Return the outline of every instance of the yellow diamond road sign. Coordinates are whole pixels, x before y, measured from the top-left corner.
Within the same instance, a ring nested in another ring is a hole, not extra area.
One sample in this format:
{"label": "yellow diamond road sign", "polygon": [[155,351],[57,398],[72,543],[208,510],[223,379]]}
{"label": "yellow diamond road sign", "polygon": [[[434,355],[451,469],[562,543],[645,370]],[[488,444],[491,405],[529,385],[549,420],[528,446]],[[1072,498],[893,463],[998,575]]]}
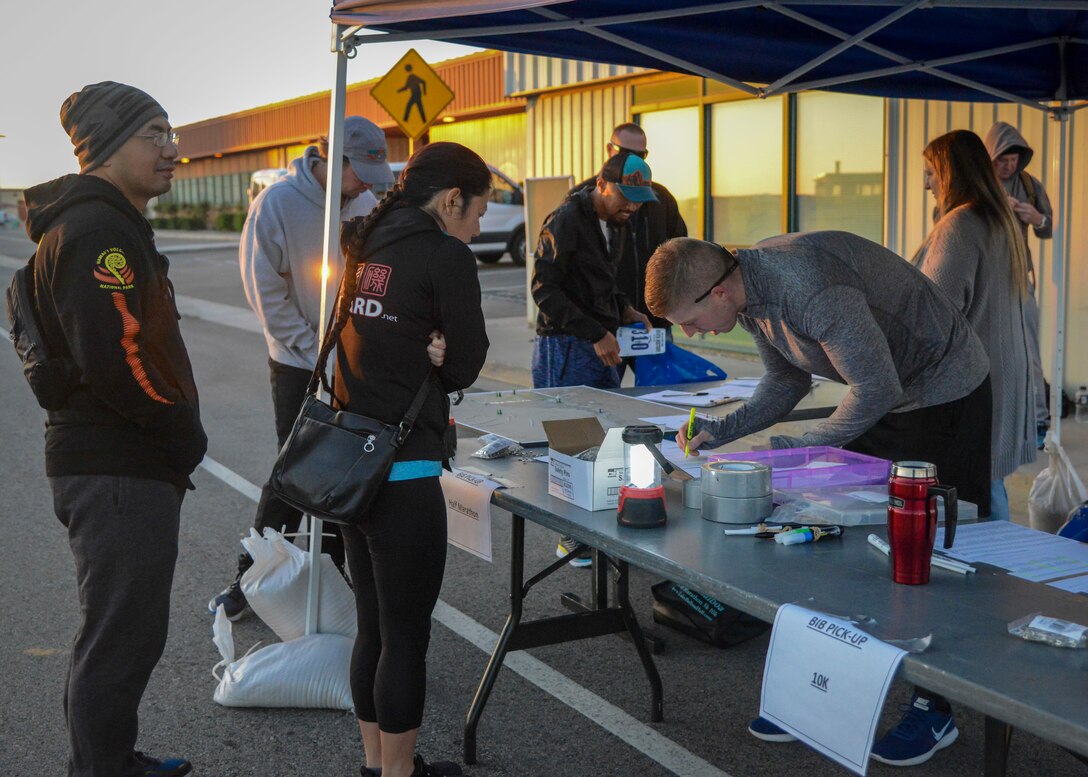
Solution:
{"label": "yellow diamond road sign", "polygon": [[408,51],[394,67],[371,89],[371,95],[386,110],[409,137],[417,140],[434,121],[437,116],[454,98],[454,94],[417,52],[413,49]]}

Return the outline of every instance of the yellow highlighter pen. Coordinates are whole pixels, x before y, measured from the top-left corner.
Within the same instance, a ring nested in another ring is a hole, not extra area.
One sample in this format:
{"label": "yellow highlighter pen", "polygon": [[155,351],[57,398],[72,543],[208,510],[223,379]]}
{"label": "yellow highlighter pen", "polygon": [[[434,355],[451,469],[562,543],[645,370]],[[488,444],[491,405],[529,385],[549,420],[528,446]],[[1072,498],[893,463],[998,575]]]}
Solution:
{"label": "yellow highlighter pen", "polygon": [[695,409],[693,406],[690,411],[688,428],[687,433],[687,439],[685,445],[685,449],[684,453],[686,458],[690,455],[690,440],[694,432]]}

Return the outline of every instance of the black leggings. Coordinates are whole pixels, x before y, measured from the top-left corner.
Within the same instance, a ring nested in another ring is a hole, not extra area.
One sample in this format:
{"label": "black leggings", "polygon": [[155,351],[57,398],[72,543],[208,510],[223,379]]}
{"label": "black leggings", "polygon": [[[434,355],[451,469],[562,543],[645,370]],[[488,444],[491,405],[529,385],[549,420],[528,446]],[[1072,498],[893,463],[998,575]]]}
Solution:
{"label": "black leggings", "polygon": [[386,483],[364,522],[360,526],[342,527],[346,558],[353,583],[357,609],[358,634],[353,650],[350,679],[356,718],[366,722],[377,722],[382,732],[399,734],[421,727],[426,689],[426,655],[429,641],[432,612],[440,591],[445,565],[447,533],[445,504],[438,476]]}

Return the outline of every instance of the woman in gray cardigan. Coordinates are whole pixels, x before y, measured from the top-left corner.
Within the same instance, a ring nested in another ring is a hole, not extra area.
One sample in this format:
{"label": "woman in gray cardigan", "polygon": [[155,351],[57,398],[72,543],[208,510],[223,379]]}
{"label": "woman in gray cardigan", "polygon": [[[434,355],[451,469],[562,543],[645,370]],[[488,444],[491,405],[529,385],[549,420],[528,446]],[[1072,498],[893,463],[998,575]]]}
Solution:
{"label": "woman in gray cardigan", "polygon": [[934,229],[912,261],[942,289],[965,316],[985,346],[990,360],[993,407],[991,442],[992,480],[991,495],[991,519],[1010,519],[1004,478],[1035,457],[1032,389],[1025,312],[1027,290],[1026,245],[980,137],[968,130],[956,130],[932,140],[924,151],[926,187],[935,195],[939,217]]}

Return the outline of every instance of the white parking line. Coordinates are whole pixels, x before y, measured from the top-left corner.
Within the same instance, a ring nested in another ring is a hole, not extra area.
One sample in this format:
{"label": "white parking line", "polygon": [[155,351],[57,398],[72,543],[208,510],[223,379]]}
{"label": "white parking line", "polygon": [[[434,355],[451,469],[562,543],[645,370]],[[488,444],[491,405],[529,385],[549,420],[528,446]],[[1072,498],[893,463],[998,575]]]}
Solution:
{"label": "white parking line", "polygon": [[[732,777],[617,707],[526,652],[519,651],[506,655],[504,666],[585,717],[679,777]],[[439,599],[434,612],[434,619],[485,653],[490,654],[498,639],[498,635],[459,610]],[[261,489],[213,459],[206,457],[201,465],[207,472],[254,501],[259,499]]]}

